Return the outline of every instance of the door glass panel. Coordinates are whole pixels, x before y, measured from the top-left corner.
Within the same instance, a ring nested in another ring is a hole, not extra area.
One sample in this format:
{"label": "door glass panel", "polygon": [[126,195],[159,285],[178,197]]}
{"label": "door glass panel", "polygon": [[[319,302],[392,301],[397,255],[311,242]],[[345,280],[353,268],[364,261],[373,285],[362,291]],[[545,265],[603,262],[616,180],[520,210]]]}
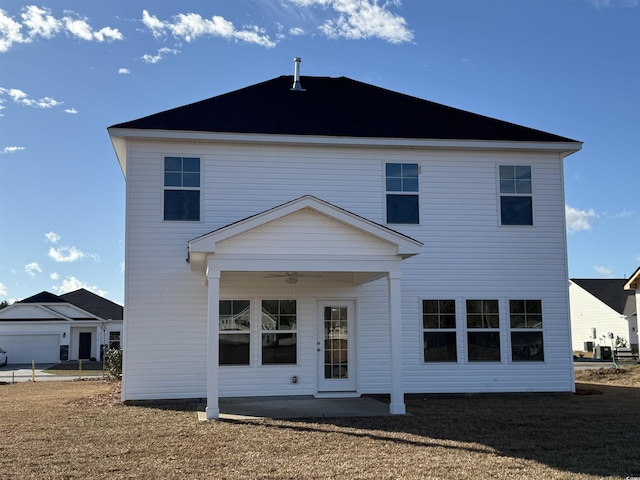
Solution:
{"label": "door glass panel", "polygon": [[324,308],[324,379],[348,379],[348,346],[347,307],[334,307],[328,306]]}

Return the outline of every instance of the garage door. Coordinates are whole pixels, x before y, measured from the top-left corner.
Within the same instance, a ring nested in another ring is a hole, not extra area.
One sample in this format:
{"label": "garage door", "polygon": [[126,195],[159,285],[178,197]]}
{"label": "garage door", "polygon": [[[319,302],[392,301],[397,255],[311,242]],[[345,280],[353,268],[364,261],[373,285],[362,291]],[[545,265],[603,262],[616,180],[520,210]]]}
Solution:
{"label": "garage door", "polygon": [[7,351],[9,364],[17,364],[21,363],[30,364],[34,360],[38,363],[58,363],[60,354],[59,351],[59,335],[55,334],[48,334],[28,335],[0,335],[0,347]]}

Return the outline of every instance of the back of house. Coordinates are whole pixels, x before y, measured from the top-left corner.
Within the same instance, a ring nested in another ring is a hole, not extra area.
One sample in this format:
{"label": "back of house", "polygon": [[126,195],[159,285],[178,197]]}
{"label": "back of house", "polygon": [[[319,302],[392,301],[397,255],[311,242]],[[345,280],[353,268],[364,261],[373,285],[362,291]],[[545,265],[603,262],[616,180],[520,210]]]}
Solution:
{"label": "back of house", "polygon": [[[391,393],[391,413],[404,413],[404,392],[473,392],[570,391],[574,389],[569,319],[562,160],[582,147],[574,140],[466,112],[345,78],[282,76],[213,98],[110,127],[109,133],[126,180],[125,350],[122,393],[124,400],[208,397],[208,418],[217,417],[217,396],[293,395],[350,396],[372,393]],[[160,364],[162,375],[150,375]]]}

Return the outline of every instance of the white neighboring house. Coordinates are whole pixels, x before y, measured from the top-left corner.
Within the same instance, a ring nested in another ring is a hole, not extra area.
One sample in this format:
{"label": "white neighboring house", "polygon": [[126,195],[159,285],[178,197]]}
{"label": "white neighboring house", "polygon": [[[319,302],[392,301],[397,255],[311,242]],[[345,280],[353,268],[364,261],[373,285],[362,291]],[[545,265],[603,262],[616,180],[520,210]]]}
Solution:
{"label": "white neighboring house", "polygon": [[[624,288],[627,291],[634,292],[635,296],[635,313],[632,315],[635,319],[635,326],[636,340],[637,344],[640,337],[640,335],[638,332],[638,313],[640,310],[640,266],[631,276],[629,280],[625,283]],[[636,346],[635,352],[638,353],[638,346]]]}
{"label": "white neighboring house", "polygon": [[[573,278],[569,283],[572,341],[572,347],[574,351],[587,351],[586,343],[590,341],[592,347],[599,345],[614,348],[617,337],[625,341],[627,347],[631,348],[633,352],[638,353],[638,331],[636,296],[635,291],[625,290],[625,286],[629,281],[625,279],[579,279]],[[609,338],[609,334],[613,334],[613,339]]]}
{"label": "white neighboring house", "polygon": [[[199,102],[109,127],[109,134],[126,181],[125,311],[122,398],[126,400],[207,397],[207,418],[217,418],[219,396],[313,395],[319,397],[387,393],[391,396],[390,413],[405,413],[405,392],[465,392],[574,391],[569,318],[562,159],[581,149],[581,142],[451,108],[346,78],[283,76]],[[163,375],[149,375],[161,363]]]}
{"label": "white neighboring house", "polygon": [[34,360],[38,363],[55,363],[70,360],[100,359],[103,345],[116,348],[120,346],[123,321],[123,307],[83,288],[60,296],[45,291],[4,308],[0,310],[0,347],[7,351],[10,364],[29,364]]}

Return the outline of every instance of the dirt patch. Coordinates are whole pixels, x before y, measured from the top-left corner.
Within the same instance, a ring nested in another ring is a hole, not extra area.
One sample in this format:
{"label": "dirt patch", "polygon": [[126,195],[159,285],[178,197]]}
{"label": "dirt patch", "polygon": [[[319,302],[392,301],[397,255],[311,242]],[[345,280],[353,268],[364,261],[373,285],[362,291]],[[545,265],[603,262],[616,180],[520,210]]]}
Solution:
{"label": "dirt patch", "polygon": [[106,392],[102,392],[86,397],[79,398],[69,401],[68,404],[83,407],[112,407],[122,405],[121,396],[121,381],[112,381],[110,382],[104,382],[108,385],[108,389]]}
{"label": "dirt patch", "polygon": [[575,375],[576,382],[596,383],[601,384],[628,386],[640,386],[640,366],[630,366],[621,368],[605,368],[582,370],[576,372]]}

